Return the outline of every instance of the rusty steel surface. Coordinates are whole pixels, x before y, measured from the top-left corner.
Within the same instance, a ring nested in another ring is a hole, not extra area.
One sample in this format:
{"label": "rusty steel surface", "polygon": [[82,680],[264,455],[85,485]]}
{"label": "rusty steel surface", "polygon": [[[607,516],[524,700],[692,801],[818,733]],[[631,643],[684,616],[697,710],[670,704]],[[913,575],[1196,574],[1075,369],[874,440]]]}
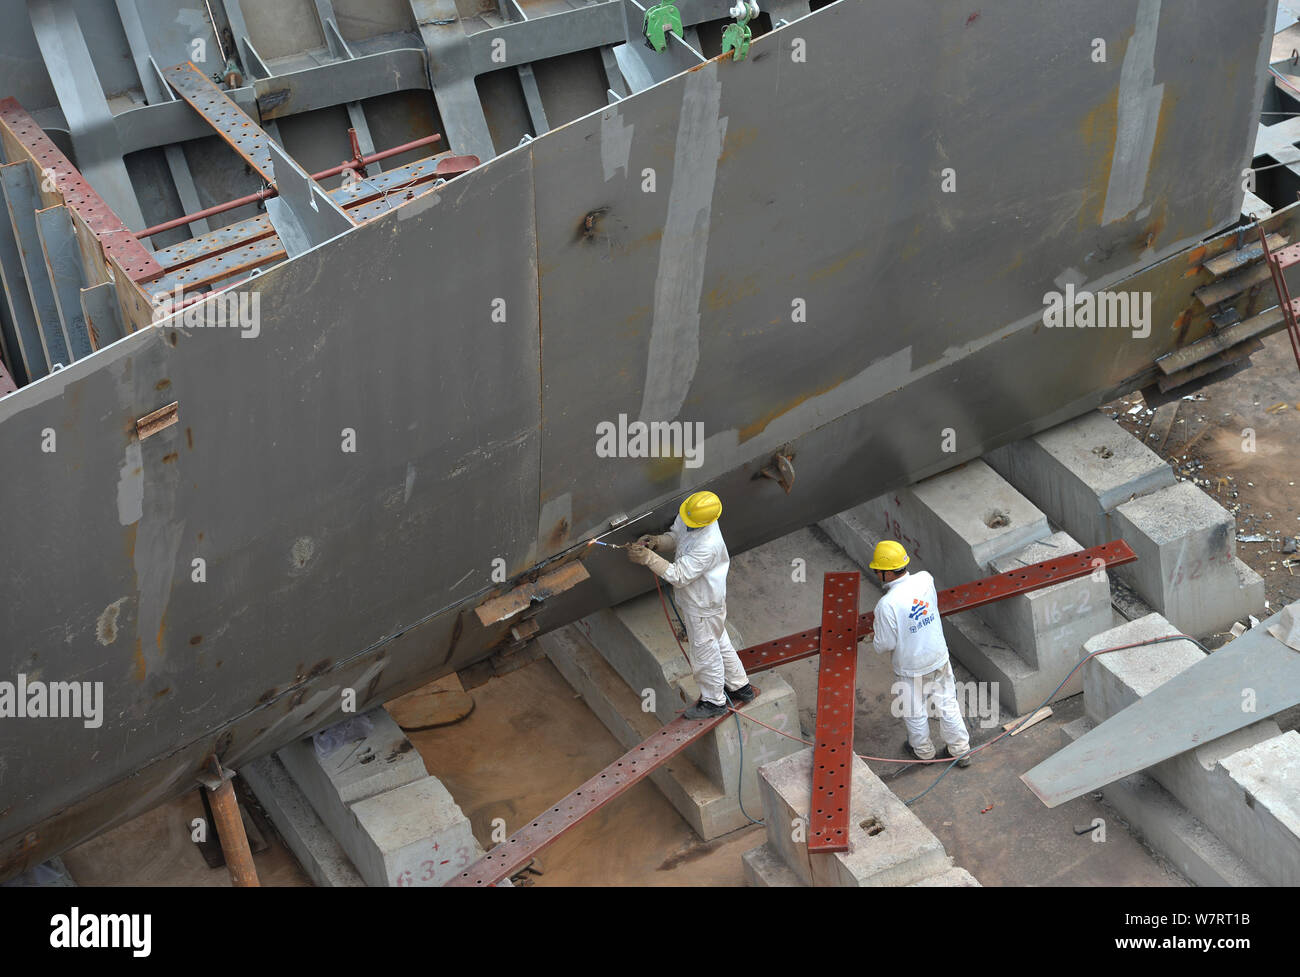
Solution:
{"label": "rusty steel surface", "polygon": [[858,608],[861,575],[855,571],[826,573],[824,579],[820,655],[813,762],[813,780],[809,814],[807,847],[810,853],[828,853],[848,851],[855,704],[855,689],[859,617]]}
{"label": "rusty steel surface", "polygon": [[[1078,578],[1097,571],[1134,562],[1138,557],[1125,541],[1117,540],[1071,554],[938,591],[938,609],[941,616],[973,609],[1005,598]],[[758,672],[818,654],[820,650],[821,628],[814,628],[751,646],[737,651],[746,672]],[[874,613],[868,612],[860,616],[857,634],[864,639],[873,629]]]}
{"label": "rusty steel surface", "polygon": [[482,887],[495,885],[520,869],[542,849],[600,807],[619,796],[654,770],[730,717],[730,713],[710,719],[688,720],[683,716],[669,723],[594,776],[524,828],[495,847],[455,878],[445,884],[450,887]]}
{"label": "rusty steel surface", "polygon": [[275,185],[269,137],[263,129],[191,62],[168,67],[162,72],[168,82],[216,131],[229,145],[271,185]]}
{"label": "rusty steel surface", "polygon": [[13,97],[0,98],[0,123],[30,154],[41,171],[43,180],[48,179],[69,208],[74,210],[98,240],[105,254],[119,264],[133,282],[140,283],[151,281],[162,274],[162,268],[139,239],[130,232],[116,214]]}

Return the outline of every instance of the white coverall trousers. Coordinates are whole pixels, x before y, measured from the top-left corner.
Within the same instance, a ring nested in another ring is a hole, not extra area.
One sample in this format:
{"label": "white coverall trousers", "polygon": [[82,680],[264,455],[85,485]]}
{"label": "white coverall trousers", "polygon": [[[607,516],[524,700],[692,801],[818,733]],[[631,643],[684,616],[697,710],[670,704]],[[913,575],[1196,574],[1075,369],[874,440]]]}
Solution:
{"label": "white coverall trousers", "polygon": [[969,750],[969,738],[956,697],[955,677],[949,661],[939,668],[921,676],[896,676],[895,689],[908,735],[909,743],[920,759],[932,759],[935,755],[935,748],[930,737],[929,710],[933,709],[939,716],[941,734],[951,756],[959,756]]}
{"label": "white coverall trousers", "polygon": [[715,614],[703,615],[693,609],[682,609],[682,617],[687,629],[693,673],[700,688],[701,697],[706,701],[718,705],[725,705],[724,685],[731,689],[737,689],[747,684],[748,678],[725,628],[726,615],[725,606]]}

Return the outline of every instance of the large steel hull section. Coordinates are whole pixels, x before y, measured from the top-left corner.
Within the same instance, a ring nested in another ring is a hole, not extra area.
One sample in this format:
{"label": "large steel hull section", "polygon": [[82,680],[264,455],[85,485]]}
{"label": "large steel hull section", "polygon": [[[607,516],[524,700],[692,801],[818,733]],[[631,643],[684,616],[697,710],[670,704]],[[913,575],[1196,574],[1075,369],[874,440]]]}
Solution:
{"label": "large steel hull section", "polygon": [[[704,484],[724,494],[728,543],[736,552],[1073,416],[1145,380],[1155,358],[1204,332],[1203,318],[1185,317],[1201,256],[1181,249],[1235,218],[1268,26],[1262,1],[1181,24],[1175,10],[1161,14],[1152,57],[1167,96],[1136,206],[1104,224],[1124,92],[1120,64],[1067,66],[1058,24],[1034,3],[1007,4],[1005,30],[976,37],[956,8],[894,11],[895,34],[873,32],[867,5],[837,4],[758,41],[748,62],[704,65],[505,155],[432,195],[269,272],[241,291],[260,297],[260,337],[213,329],[148,330],[0,401],[0,450],[20,474],[5,481],[4,675],[104,682],[108,704],[99,730],[71,720],[6,721],[0,751],[0,877],[186,790],[207,753],[233,767],[338,718],[348,688],[361,709],[481,657],[504,639],[509,622],[484,630],[471,609],[502,584],[594,534],[614,516],[658,510],[638,526],[666,523],[679,493]],[[1073,268],[1087,284],[1154,292],[1151,335],[1138,340],[1125,330],[1044,330],[1042,295]],[[704,462],[597,457],[596,425],[619,417],[703,423]],[[593,579],[547,602],[538,621],[546,629],[646,589],[645,572],[600,549],[586,559]],[[1122,41],[1135,30],[1135,4],[1097,4],[1097,34]],[[791,495],[757,474],[778,448],[795,453],[797,478]],[[140,443],[134,420],[175,399],[180,423]],[[911,56],[912,43],[947,49],[940,67]],[[1206,63],[1188,64],[1181,53],[1210,36]],[[1045,76],[1055,74],[1028,99],[1016,79]],[[945,166],[956,168],[957,195],[940,191]],[[47,430],[57,434],[57,451],[39,450]],[[791,60],[796,37],[810,60]],[[1207,129],[1201,119],[1242,120]]]}

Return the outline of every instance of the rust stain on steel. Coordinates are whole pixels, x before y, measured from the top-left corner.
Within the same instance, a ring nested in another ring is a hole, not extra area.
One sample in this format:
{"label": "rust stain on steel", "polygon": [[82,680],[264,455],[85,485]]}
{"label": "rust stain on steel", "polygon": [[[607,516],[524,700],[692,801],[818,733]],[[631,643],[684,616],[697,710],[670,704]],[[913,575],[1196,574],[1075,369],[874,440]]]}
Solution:
{"label": "rust stain on steel", "polygon": [[533,582],[522,585],[499,597],[489,600],[474,610],[485,628],[507,619],[529,607],[534,600],[539,601],[568,590],[590,577],[582,562],[575,560],[556,570],[543,575]]}
{"label": "rust stain on steel", "polygon": [[135,423],[136,433],[141,441],[178,422],[178,402],[173,402],[138,419]]}
{"label": "rust stain on steel", "polygon": [[144,245],[126,227],[122,221],[14,98],[0,99],[0,124],[25,148],[42,172],[43,177],[50,179],[67,206],[74,211],[96,238],[106,257],[117,263],[134,283],[148,282],[163,275],[163,269]]}
{"label": "rust stain on steel", "polygon": [[799,406],[805,401],[822,395],[839,386],[843,381],[845,377],[837,377],[822,387],[793,397],[759,417],[749,424],[739,429],[738,434],[738,443],[742,444],[763,432],[770,423],[780,417]]}

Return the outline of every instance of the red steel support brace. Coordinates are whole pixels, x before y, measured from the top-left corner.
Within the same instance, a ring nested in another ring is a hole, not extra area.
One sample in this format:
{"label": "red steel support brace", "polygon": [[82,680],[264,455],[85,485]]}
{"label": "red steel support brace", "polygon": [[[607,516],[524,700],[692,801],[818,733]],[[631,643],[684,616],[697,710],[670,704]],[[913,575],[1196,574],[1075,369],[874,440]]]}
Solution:
{"label": "red steel support brace", "polygon": [[[446,885],[487,888],[511,876],[555,838],[620,794],[728,718],[724,716],[709,720],[676,719],[582,785],[547,812],[497,846]],[[1136,561],[1136,555],[1125,542],[1117,541],[944,590],[938,594],[939,614],[945,616]],[[815,628],[738,651],[746,671],[751,674],[820,653],[823,628]],[[860,640],[871,633],[874,614],[859,615],[855,637]]]}
{"label": "red steel support brace", "polygon": [[824,578],[821,640],[808,845],[809,853],[847,852],[852,768],[856,671],[859,617],[858,606],[861,574],[854,572],[826,573]]}

